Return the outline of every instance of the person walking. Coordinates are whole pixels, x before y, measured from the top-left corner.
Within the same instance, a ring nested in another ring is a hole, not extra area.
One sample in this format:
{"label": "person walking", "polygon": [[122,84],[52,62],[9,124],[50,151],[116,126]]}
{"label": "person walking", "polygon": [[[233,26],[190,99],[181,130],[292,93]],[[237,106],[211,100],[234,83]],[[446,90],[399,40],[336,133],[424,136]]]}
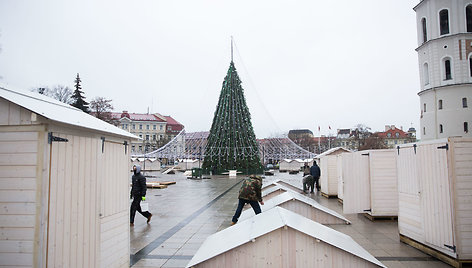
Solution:
{"label": "person walking", "polygon": [[254,175],[250,175],[247,179],[245,179],[240,189],[238,198],[239,202],[235,213],[232,219],[232,225],[236,224],[241,214],[244,205],[249,203],[253,209],[256,215],[262,212],[259,204],[264,205],[261,194],[262,182],[262,177]]}
{"label": "person walking", "polygon": [[152,214],[148,211],[143,212],[141,209],[140,202],[146,200],[146,196],[145,198],[147,188],[146,185],[146,179],[141,173],[141,165],[134,165],[133,168],[134,175],[132,177],[132,187],[130,195],[130,198],[134,198],[133,199],[130,209],[130,226],[134,226],[134,220],[136,212],[137,211],[142,215],[147,218],[147,223],[151,221]]}
{"label": "person walking", "polygon": [[310,169],[310,174],[313,178],[312,191],[313,194],[313,188],[315,185],[316,183],[316,187],[317,191],[320,191],[319,178],[321,176],[321,172],[319,167],[316,162],[316,160],[314,160],[313,165]]}

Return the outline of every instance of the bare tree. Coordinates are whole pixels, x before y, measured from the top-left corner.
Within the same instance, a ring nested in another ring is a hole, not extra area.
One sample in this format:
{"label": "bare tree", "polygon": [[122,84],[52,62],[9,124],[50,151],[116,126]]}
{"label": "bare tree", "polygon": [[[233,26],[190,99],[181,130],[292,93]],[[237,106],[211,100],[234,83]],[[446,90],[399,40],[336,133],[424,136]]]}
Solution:
{"label": "bare tree", "polygon": [[111,115],[111,111],[113,110],[113,105],[111,104],[112,100],[104,98],[105,97],[95,97],[90,103],[91,114],[98,118],[111,124],[117,125],[116,124],[118,123],[113,118]]}
{"label": "bare tree", "polygon": [[73,93],[72,89],[69,88],[69,87],[61,85],[57,85],[51,90],[50,91],[50,97],[51,97],[64,103],[71,104],[73,100],[72,99],[71,97]]}
{"label": "bare tree", "polygon": [[378,136],[378,135],[376,132],[365,139],[364,144],[362,144],[359,148],[359,150],[378,149],[386,149],[387,147],[383,138]]}
{"label": "bare tree", "polygon": [[57,85],[52,88],[52,89],[48,87],[38,87],[31,89],[32,92],[36,92],[43,95],[50,97],[67,104],[71,104],[72,100],[71,96],[72,96],[73,92],[69,87],[62,85]]}

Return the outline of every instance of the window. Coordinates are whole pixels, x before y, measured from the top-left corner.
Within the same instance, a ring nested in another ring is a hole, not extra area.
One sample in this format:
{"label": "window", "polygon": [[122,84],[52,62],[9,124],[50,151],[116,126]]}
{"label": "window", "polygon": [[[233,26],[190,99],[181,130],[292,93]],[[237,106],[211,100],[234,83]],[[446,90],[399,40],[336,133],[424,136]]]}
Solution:
{"label": "window", "polygon": [[153,130],[156,130],[156,125],[153,125]]}
{"label": "window", "polygon": [[156,134],[153,134],[153,140],[156,140]]}
{"label": "window", "polygon": [[135,145],[132,145],[132,150],[134,153],[135,149]]}
{"label": "window", "polygon": [[397,131],[395,134],[396,138],[398,138],[399,137],[399,133]]}
{"label": "window", "polygon": [[426,135],[426,130],[424,126],[423,129],[423,135]]}
{"label": "window", "polygon": [[449,34],[449,21],[448,10],[444,9],[439,12],[440,26],[440,35]]}
{"label": "window", "polygon": [[426,112],[426,103],[424,103],[423,113],[424,112]]}
{"label": "window", "polygon": [[146,129],[149,130],[150,129],[150,125],[146,125]]}
{"label": "window", "polygon": [[172,130],[172,128],[173,127],[169,126],[167,128],[168,131]]}
{"label": "window", "polygon": [[466,8],[466,31],[468,32],[472,32],[472,5],[468,5]]}
{"label": "window", "polygon": [[140,144],[139,149],[139,151],[142,151],[142,146]]}
{"label": "window", "polygon": [[464,132],[467,133],[468,133],[468,122],[464,122],[463,124]]}
{"label": "window", "polygon": [[142,138],[143,137],[142,134],[139,134],[139,137]]}
{"label": "window", "polygon": [[387,133],[387,137],[390,138],[391,137],[391,133]]}
{"label": "window", "polygon": [[469,69],[470,75],[472,78],[472,57],[469,57]]}
{"label": "window", "polygon": [[163,125],[160,125],[160,129],[162,132],[163,128]]}
{"label": "window", "polygon": [[133,130],[136,129],[135,126],[135,124],[132,124],[132,128]]}
{"label": "window", "polygon": [[149,138],[149,135],[146,135],[146,139],[148,142]]}
{"label": "window", "polygon": [[439,126],[439,132],[442,133],[443,133],[443,126],[441,123]]}
{"label": "window", "polygon": [[438,110],[442,110],[443,108],[443,102],[444,101],[440,100],[438,102]]}
{"label": "window", "polygon": [[143,125],[141,123],[139,126],[140,131],[141,130],[143,129]]}
{"label": "window", "polygon": [[159,135],[159,139],[163,139],[163,135],[161,135],[163,134]]}
{"label": "window", "polygon": [[451,63],[450,59],[446,59],[444,62],[445,74],[445,80],[450,80],[452,79],[451,68]]}
{"label": "window", "polygon": [[429,68],[427,63],[426,62],[423,66],[423,71],[424,85],[428,85],[429,83]]}
{"label": "window", "polygon": [[462,106],[463,108],[467,108],[468,106],[467,102],[467,98],[462,98]]}
{"label": "window", "polygon": [[421,22],[422,22],[423,39],[423,43],[427,42],[427,31],[426,18],[423,18]]}

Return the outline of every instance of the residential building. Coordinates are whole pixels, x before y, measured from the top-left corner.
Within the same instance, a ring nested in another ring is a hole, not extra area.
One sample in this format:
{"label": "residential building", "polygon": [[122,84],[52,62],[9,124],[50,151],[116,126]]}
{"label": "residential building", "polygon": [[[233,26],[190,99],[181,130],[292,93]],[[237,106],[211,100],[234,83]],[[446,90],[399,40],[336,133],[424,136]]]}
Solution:
{"label": "residential building", "polygon": [[414,7],[417,23],[418,60],[420,72],[420,89],[419,93],[421,110],[420,125],[421,140],[426,140],[442,138],[453,136],[462,136],[471,137],[472,116],[472,3],[467,0],[456,0],[452,1],[440,0],[422,0]]}
{"label": "residential building", "polygon": [[410,128],[408,132],[403,131],[402,127],[398,128],[394,125],[386,125],[385,127],[385,131],[383,132],[378,132],[376,133],[377,137],[382,138],[388,148],[396,148],[396,146],[400,144],[404,144],[414,142],[416,141],[416,135],[413,134],[417,132],[414,128]]}
{"label": "residential building", "polygon": [[141,141],[133,142],[131,145],[131,153],[145,153],[153,151],[162,146],[177,135],[177,134],[185,127],[170,116],[163,116],[158,113],[148,114],[150,113],[130,113],[126,110],[121,113],[111,113],[111,117],[118,122],[118,127],[119,127],[141,138]]}

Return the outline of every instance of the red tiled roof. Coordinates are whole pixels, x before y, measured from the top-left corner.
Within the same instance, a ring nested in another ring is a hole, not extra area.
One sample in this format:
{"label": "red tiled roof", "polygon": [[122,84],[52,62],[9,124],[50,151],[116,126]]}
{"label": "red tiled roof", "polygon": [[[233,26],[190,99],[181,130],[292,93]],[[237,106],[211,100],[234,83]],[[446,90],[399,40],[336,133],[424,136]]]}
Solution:
{"label": "red tiled roof", "polygon": [[[126,115],[129,115],[130,120],[137,121],[147,121],[166,122],[154,114],[148,114],[130,113],[126,113]],[[122,114],[124,113],[119,113],[113,112],[115,113],[111,113],[112,117],[116,119],[119,119],[123,117]]]}
{"label": "red tiled roof", "polygon": [[[375,133],[379,136],[378,137],[384,138],[407,138],[409,137],[408,133],[407,133],[400,129],[396,128],[383,132],[381,132]],[[399,136],[397,137],[396,134],[397,133],[399,133]],[[388,133],[392,134],[388,137]]]}

